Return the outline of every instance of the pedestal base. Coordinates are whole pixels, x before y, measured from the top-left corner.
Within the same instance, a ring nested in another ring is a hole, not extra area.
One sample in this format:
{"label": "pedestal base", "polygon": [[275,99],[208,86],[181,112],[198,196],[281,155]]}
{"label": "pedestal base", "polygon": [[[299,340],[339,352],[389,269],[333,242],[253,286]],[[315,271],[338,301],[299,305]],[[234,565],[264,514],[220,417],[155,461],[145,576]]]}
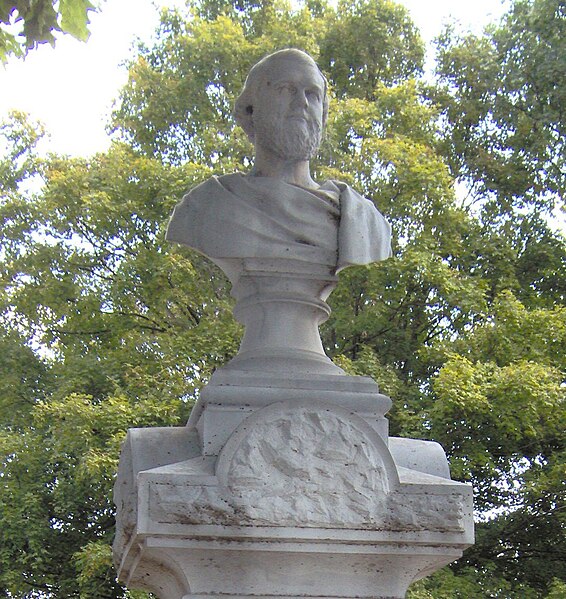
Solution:
{"label": "pedestal base", "polygon": [[[249,411],[226,435],[220,451],[204,453],[202,444],[208,434],[192,426],[185,429],[131,430],[123,451],[115,495],[118,508],[118,533],[114,549],[120,578],[130,586],[148,589],[163,599],[186,599],[200,597],[298,597],[403,598],[409,583],[458,558],[473,541],[472,495],[470,486],[450,480],[445,455],[436,443],[388,438],[372,420],[329,400],[288,399]],[[195,420],[201,423],[206,409]]]}
{"label": "pedestal base", "polygon": [[140,559],[131,577],[124,580],[128,585],[150,591],[161,597],[180,599],[221,598],[231,597],[254,599],[261,597],[294,598],[298,597],[319,598],[403,598],[410,583],[460,557],[462,548],[455,546],[451,550],[428,545],[412,547],[404,543],[356,541],[351,537],[340,539],[296,542],[301,532],[290,529],[286,532],[289,539],[237,539],[239,532],[234,530],[229,540],[218,539],[212,540],[161,538],[148,537],[137,548]]}
{"label": "pedestal base", "polygon": [[203,455],[218,455],[226,442],[237,427],[254,412],[275,403],[286,401],[322,402],[340,407],[358,415],[369,424],[385,441],[388,436],[388,422],[385,415],[391,406],[390,398],[380,393],[377,385],[370,377],[352,376],[341,374],[321,374],[284,376],[280,374],[268,373],[259,373],[241,370],[229,366],[221,369],[214,374],[209,384],[203,389],[201,397],[193,409],[188,423],[189,427],[195,427],[199,432],[203,449]]}

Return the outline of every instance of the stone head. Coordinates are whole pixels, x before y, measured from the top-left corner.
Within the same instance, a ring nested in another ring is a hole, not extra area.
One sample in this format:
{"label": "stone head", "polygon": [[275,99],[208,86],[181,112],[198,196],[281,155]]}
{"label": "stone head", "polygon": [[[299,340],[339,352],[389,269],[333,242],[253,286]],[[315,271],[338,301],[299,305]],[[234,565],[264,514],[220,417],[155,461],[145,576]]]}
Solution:
{"label": "stone head", "polygon": [[279,153],[288,157],[289,153],[295,151],[299,153],[298,158],[310,158],[316,151],[320,143],[321,133],[326,123],[328,111],[327,83],[315,62],[307,53],[294,49],[285,49],[265,57],[252,68],[246,80],[244,88],[235,105],[235,117],[237,122],[244,130],[254,145],[266,143],[277,150],[280,143]]}

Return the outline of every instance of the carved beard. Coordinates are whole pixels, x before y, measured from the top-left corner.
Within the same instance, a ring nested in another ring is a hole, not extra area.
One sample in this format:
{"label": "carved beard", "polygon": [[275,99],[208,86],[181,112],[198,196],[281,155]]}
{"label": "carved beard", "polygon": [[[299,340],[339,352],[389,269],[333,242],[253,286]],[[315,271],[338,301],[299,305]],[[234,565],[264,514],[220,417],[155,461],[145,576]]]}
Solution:
{"label": "carved beard", "polygon": [[315,156],[321,143],[322,131],[321,123],[306,116],[306,121],[290,118],[275,118],[258,120],[255,124],[255,139],[260,141],[263,146],[269,149],[285,160],[309,160]]}

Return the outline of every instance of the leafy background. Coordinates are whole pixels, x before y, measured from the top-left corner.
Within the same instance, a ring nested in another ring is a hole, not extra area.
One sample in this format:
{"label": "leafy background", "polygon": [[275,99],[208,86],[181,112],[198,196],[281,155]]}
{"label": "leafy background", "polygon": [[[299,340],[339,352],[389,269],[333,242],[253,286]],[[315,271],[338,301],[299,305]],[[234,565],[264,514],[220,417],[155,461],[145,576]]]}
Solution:
{"label": "leafy background", "polygon": [[564,408],[566,245],[551,215],[564,207],[565,6],[558,0],[516,0],[502,20],[477,37],[448,28],[437,41],[434,77],[423,76],[424,45],[405,8],[387,0],[305,1],[301,3],[203,0],[163,13],[154,45],[138,47],[109,126],[118,139],[107,152],[88,158],[39,155],[35,148],[44,131],[18,112],[0,126],[4,154],[0,158],[1,276],[0,307],[0,597],[102,598],[143,597],[119,586],[110,560],[115,518],[111,494],[121,442],[128,427],[183,425],[200,390],[213,370],[236,353],[242,328],[232,318],[228,283],[217,269],[193,251],[164,242],[164,229],[173,207],[185,191],[213,174],[249,169],[253,149],[230,115],[250,66],[267,53],[290,45],[312,53],[329,79],[332,102],[329,128],[313,169],[317,179],[342,178],[373,200],[394,226],[394,258],[378,264],[347,269],[331,299],[333,314],[321,331],[327,353],[350,373],[371,375],[395,402],[389,415],[392,434],[440,441],[449,455],[453,477],[474,484],[478,541],[455,565],[411,586],[410,598],[566,598],[566,412]]}

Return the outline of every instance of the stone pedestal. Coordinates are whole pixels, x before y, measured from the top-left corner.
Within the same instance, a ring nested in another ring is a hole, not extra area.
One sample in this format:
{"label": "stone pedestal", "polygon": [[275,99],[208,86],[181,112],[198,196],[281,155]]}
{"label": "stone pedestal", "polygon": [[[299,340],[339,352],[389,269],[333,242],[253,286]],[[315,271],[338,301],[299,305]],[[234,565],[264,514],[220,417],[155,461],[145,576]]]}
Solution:
{"label": "stone pedestal", "polygon": [[326,300],[339,281],[328,265],[310,263],[294,259],[249,259],[214,259],[215,263],[227,274],[232,284],[231,294],[237,300],[233,315],[244,325],[245,330],[237,356],[222,369],[225,379],[231,372],[246,373],[273,374],[280,377],[294,378],[300,375],[345,374],[325,354],[320,337],[318,326],[327,320],[331,312]]}
{"label": "stone pedestal", "polygon": [[473,540],[471,487],[451,480],[443,449],[436,443],[388,437],[385,413],[391,404],[371,379],[341,375],[314,375],[293,380],[227,369],[219,371],[207,387],[186,428],[131,429],[124,448],[115,493],[120,526],[114,547],[120,579],[130,587],[147,589],[163,599],[214,597],[342,597],[403,598],[410,583],[457,559]]}

